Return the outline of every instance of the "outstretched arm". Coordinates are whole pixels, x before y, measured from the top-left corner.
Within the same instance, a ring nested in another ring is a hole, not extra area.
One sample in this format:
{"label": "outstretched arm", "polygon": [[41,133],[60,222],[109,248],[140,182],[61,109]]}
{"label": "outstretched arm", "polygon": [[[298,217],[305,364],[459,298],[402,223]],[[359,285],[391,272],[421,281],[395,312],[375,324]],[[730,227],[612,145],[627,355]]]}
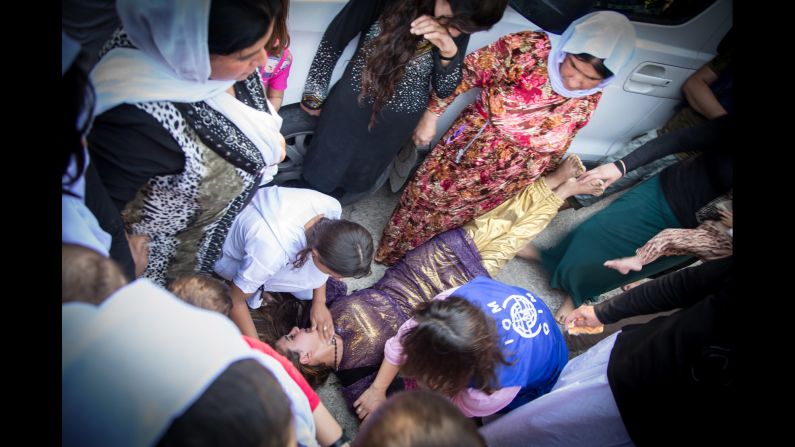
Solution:
{"label": "outstretched arm", "polygon": [[258,340],[260,339],[258,335],[247,305],[246,300],[251,294],[248,294],[242,291],[238,286],[233,283],[230,284],[232,303],[232,307],[230,311],[230,317],[240,330],[242,334]]}
{"label": "outstretched arm", "polygon": [[310,312],[310,319],[312,328],[318,330],[321,337],[324,342],[329,343],[334,333],[332,317],[326,305],[326,284],[324,283],[323,285],[313,290],[313,295],[312,304]]}
{"label": "outstretched arm", "polygon": [[357,415],[360,419],[364,419],[371,413],[377,409],[386,399],[386,390],[397,375],[399,371],[399,365],[394,365],[384,358],[374,381],[362,395],[354,402],[354,407]]}

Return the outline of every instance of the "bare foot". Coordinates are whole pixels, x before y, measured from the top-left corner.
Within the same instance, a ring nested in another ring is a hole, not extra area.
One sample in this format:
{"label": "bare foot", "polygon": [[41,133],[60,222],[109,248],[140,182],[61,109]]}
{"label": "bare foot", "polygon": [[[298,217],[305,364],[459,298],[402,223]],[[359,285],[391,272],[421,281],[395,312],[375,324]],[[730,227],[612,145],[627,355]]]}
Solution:
{"label": "bare foot", "polygon": [[642,269],[643,265],[639,257],[637,256],[628,257],[606,261],[603,265],[609,268],[614,269],[625,275],[631,270],[634,271],[639,271]]}
{"label": "bare foot", "polygon": [[563,302],[555,314],[555,318],[558,323],[563,324],[568,314],[575,310],[575,307],[572,299],[570,296],[566,295]]}
{"label": "bare foot", "polygon": [[556,188],[569,179],[576,177],[585,172],[585,168],[578,156],[574,154],[571,154],[563,161],[553,173],[545,177],[547,185],[551,190]]}
{"label": "bare foot", "polygon": [[590,194],[596,196],[600,195],[605,192],[604,181],[600,179],[594,179],[585,183],[578,181],[574,178],[570,178],[564,182],[557,188],[553,191],[560,199],[565,200],[572,195],[583,194]]}
{"label": "bare foot", "polygon": [[521,258],[532,261],[540,261],[540,254],[537,248],[531,243],[526,244],[523,248],[515,255]]}

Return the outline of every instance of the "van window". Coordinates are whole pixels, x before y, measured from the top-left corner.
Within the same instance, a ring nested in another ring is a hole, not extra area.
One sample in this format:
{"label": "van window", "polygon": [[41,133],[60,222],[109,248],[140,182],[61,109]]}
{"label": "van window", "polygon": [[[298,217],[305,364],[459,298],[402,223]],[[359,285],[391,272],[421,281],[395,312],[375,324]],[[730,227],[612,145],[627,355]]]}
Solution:
{"label": "van window", "polygon": [[686,22],[699,14],[716,0],[595,0],[594,10],[609,10],[625,14],[630,20],[638,22],[645,22],[664,25],[676,25]]}

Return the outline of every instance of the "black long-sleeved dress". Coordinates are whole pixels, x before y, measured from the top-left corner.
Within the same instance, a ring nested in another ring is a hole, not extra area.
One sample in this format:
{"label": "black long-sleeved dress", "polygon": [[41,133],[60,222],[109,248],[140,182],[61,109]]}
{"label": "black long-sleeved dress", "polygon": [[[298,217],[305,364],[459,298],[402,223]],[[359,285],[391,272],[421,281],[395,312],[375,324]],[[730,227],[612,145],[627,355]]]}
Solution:
{"label": "black long-sleeved dress", "polygon": [[[378,18],[389,4],[390,0],[351,0],[339,13],[327,28],[312,64],[306,81],[302,104],[313,109],[323,109],[303,167],[303,178],[315,189],[328,193],[338,188],[354,193],[367,191],[373,186],[392,159],[411,135],[427,105],[431,90],[443,98],[451,95],[461,80],[461,65],[469,38],[468,34],[463,33],[454,39],[458,49],[457,55],[445,68],[441,65],[438,49],[425,39],[420,40],[414,56],[407,65],[404,75],[396,85],[394,94],[382,108],[372,129],[367,129],[372,112],[371,101],[366,97],[360,105],[358,99],[361,87],[361,76],[367,54],[362,46],[380,34]],[[359,33],[363,34],[357,48],[342,77],[329,91],[328,87],[334,67],[347,44]]]}

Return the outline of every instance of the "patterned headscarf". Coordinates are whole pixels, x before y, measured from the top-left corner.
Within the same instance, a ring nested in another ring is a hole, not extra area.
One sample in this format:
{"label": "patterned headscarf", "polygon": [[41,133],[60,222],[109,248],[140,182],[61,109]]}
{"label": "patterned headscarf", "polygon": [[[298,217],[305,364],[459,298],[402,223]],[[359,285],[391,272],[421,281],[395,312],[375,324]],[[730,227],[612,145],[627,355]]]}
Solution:
{"label": "patterned headscarf", "polygon": [[[554,35],[549,35],[553,45],[548,58],[548,70],[550,81],[555,92],[565,97],[573,98],[587,96],[598,92],[615,79],[616,75],[632,58],[635,48],[636,35],[632,24],[624,15],[610,11],[600,11],[586,15],[575,21],[567,28],[563,35],[556,39]],[[586,53],[604,60],[604,65],[615,75],[601,81],[596,87],[588,90],[570,90],[566,89],[560,76],[560,65],[564,60],[567,53],[572,54]]]}

